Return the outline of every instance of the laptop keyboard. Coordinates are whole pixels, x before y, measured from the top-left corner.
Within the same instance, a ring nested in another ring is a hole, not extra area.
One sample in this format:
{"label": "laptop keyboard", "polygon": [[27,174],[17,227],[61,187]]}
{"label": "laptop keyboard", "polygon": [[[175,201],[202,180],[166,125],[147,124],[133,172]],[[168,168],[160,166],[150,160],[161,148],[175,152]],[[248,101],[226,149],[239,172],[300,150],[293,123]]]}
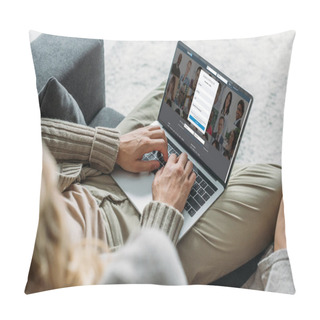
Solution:
{"label": "laptop keyboard", "polygon": [[[196,180],[191,190],[184,209],[187,211],[190,216],[193,216],[209,199],[217,190],[217,187],[205,178],[201,171],[194,165],[193,170],[196,174]],[[155,173],[165,165],[165,162],[162,155],[159,151],[156,151],[145,154],[141,160],[158,160],[160,163],[160,168],[152,172]],[[176,147],[171,144],[168,139],[168,152],[169,156],[174,153],[178,156],[181,154],[181,151]]]}

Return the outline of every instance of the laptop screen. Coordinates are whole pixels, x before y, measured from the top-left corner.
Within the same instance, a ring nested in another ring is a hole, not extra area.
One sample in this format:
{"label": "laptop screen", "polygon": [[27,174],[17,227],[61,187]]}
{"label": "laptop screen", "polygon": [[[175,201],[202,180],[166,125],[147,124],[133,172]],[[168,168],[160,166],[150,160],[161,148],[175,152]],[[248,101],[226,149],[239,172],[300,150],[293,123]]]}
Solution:
{"label": "laptop screen", "polygon": [[239,144],[240,140],[253,99],[251,95],[181,42],[178,42],[159,114],[158,120],[201,164],[221,181],[227,183]]}

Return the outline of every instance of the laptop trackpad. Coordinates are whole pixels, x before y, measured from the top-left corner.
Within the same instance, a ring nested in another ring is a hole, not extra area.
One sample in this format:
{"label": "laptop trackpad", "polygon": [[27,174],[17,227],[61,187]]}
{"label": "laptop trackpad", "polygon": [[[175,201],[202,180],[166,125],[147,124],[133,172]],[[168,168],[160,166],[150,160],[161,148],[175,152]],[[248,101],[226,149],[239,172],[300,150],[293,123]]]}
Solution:
{"label": "laptop trackpad", "polygon": [[117,183],[121,189],[125,192],[129,199],[141,214],[144,208],[152,199],[152,185],[154,178],[154,173],[132,173],[125,171],[119,167],[116,167],[114,171],[110,174]]}

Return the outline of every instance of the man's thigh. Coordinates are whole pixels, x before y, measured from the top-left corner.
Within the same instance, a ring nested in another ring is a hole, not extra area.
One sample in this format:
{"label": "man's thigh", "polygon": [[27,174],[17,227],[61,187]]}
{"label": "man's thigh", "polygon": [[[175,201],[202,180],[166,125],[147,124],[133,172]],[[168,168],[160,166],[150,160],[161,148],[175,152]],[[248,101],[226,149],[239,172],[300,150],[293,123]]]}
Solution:
{"label": "man's thigh", "polygon": [[278,209],[282,196],[281,171],[280,167],[264,164],[259,164],[241,167],[235,167],[230,178],[227,189],[221,196],[177,245],[178,251],[188,279],[188,283],[196,283],[207,284],[234,270],[251,259],[264,249],[273,239]]}
{"label": "man's thigh", "polygon": [[125,134],[134,130],[148,125],[155,121],[157,118],[163,95],[165,88],[165,82],[162,82],[157,88],[153,90],[132,110],[117,127],[116,129],[120,131],[121,134]]}

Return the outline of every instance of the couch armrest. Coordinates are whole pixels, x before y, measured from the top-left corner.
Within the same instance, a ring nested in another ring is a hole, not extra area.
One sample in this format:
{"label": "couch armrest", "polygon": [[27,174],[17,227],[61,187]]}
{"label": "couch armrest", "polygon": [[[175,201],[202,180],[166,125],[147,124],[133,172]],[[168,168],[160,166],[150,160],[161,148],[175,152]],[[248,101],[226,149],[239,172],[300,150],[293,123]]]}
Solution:
{"label": "couch armrest", "polygon": [[98,112],[105,106],[105,86],[104,63],[104,49],[103,40],[76,38],[65,37],[42,34],[32,42],[31,47],[37,82],[37,89],[39,93],[49,78],[53,76],[59,80],[77,102],[83,113],[86,123],[90,123]]}

